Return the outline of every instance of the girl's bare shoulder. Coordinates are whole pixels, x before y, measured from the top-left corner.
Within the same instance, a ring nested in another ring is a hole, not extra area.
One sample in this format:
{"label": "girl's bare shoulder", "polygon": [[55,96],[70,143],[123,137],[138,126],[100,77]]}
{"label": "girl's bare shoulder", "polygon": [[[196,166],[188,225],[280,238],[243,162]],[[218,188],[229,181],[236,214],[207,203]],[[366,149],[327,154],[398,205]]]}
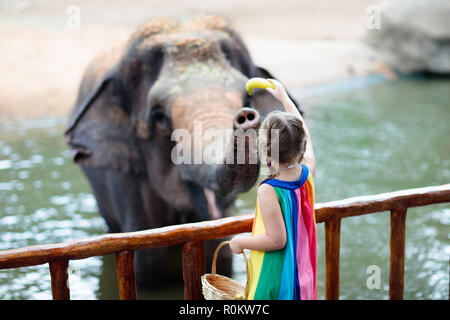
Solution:
{"label": "girl's bare shoulder", "polygon": [[257,193],[259,198],[265,197],[263,198],[270,197],[276,197],[276,193],[274,188],[270,185],[266,183],[262,183],[258,188]]}

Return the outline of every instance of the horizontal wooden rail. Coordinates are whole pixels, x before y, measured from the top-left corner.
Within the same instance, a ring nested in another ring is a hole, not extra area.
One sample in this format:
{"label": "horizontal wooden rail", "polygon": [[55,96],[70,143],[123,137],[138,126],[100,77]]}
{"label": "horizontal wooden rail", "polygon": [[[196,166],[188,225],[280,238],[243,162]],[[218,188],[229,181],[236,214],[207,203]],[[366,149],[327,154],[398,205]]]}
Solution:
{"label": "horizontal wooden rail", "polygon": [[[166,227],[135,232],[110,234],[56,244],[38,245],[8,250],[0,251],[0,269],[23,267],[49,263],[52,285],[53,299],[70,299],[70,294],[67,270],[69,260],[81,259],[115,253],[120,295],[120,299],[136,299],[135,279],[133,258],[135,250],[183,244],[183,276],[185,283],[185,297],[191,299],[201,299],[200,277],[205,271],[203,241],[251,231],[254,214],[247,214],[221,219]],[[365,196],[318,204],[315,205],[316,223],[325,222],[326,266],[326,299],[339,299],[339,279],[340,223],[342,218],[384,211],[391,211],[391,230],[390,295],[391,299],[403,299],[405,231],[407,208],[447,202],[450,202],[450,184],[438,186],[405,190],[370,196]]]}
{"label": "horizontal wooden rail", "polygon": [[[37,245],[0,251],[0,269],[13,268],[43,264],[59,259],[76,260],[96,256],[101,256],[127,250],[134,250],[157,247],[178,245],[193,240],[206,240],[224,237],[239,233],[250,232],[253,220],[253,213],[220,219],[165,227],[135,232],[110,234],[55,244]],[[402,207],[406,208],[446,202],[450,202],[450,184],[440,186],[412,189],[370,196],[350,198],[338,201],[316,204],[315,209],[317,223],[347,217],[382,211],[390,211]]]}
{"label": "horizontal wooden rail", "polygon": [[430,205],[440,203],[450,202],[450,184],[422,188],[408,189],[394,192],[384,193],[376,195],[354,197],[341,200],[328,202],[315,205],[316,221],[323,222],[337,218],[342,218],[361,215],[378,212],[394,210],[398,208],[407,208]]}
{"label": "horizontal wooden rail", "polygon": [[57,244],[37,245],[15,249],[0,251],[0,269],[13,268],[43,264],[50,261],[60,258],[71,260],[83,259],[94,256],[102,256],[125,250],[134,250],[175,245],[187,242],[193,240],[206,240],[220,238],[239,233],[246,232],[251,230],[253,214],[245,215],[195,223],[178,225],[159,228],[135,232],[110,234],[79,240],[69,241]]}

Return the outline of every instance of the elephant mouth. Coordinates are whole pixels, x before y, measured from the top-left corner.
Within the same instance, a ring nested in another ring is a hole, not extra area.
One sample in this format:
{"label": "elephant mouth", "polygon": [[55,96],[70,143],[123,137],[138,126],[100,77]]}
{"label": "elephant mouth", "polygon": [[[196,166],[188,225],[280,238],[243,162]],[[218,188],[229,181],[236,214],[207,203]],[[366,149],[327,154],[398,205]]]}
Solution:
{"label": "elephant mouth", "polygon": [[192,206],[194,216],[191,216],[191,222],[212,220],[219,219],[224,217],[224,210],[235,200],[231,197],[218,195],[215,191],[205,186],[202,186],[192,181],[185,181],[190,195],[189,200],[189,204],[185,203],[180,205],[179,209],[182,210],[187,208],[187,205]]}
{"label": "elephant mouth", "polygon": [[221,211],[219,209],[216,202],[216,198],[215,193],[211,190],[203,187],[203,191],[207,202],[208,212],[211,219],[217,219],[222,217]]}

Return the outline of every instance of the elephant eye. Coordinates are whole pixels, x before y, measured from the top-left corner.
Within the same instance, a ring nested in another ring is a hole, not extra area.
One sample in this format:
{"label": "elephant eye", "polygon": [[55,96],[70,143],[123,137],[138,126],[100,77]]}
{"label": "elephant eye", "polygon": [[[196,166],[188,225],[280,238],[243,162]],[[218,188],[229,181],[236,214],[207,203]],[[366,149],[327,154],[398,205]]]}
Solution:
{"label": "elephant eye", "polygon": [[152,119],[155,121],[161,121],[165,119],[166,117],[164,113],[160,111],[155,111],[154,113],[153,111]]}
{"label": "elephant eye", "polygon": [[150,118],[151,122],[150,126],[155,129],[159,132],[166,134],[170,133],[170,121],[169,117],[165,113],[163,108],[159,106],[157,106],[152,109]]}

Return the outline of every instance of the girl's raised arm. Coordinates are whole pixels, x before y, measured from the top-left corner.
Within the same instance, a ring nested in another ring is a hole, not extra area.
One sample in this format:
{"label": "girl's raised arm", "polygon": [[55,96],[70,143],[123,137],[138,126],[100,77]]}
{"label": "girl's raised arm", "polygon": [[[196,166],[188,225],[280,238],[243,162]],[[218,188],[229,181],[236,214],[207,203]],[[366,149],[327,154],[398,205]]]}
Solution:
{"label": "girl's raised arm", "polygon": [[306,137],[307,140],[305,154],[304,152],[302,163],[305,163],[311,171],[312,175],[315,176],[315,171],[316,163],[312,144],[310,136],[309,130],[303,118],[295,105],[289,97],[285,89],[282,84],[278,81],[274,79],[266,79],[269,81],[275,86],[275,89],[269,88],[264,89],[269,91],[272,95],[282,103],[286,111],[287,112],[291,113],[300,118],[302,122]]}

